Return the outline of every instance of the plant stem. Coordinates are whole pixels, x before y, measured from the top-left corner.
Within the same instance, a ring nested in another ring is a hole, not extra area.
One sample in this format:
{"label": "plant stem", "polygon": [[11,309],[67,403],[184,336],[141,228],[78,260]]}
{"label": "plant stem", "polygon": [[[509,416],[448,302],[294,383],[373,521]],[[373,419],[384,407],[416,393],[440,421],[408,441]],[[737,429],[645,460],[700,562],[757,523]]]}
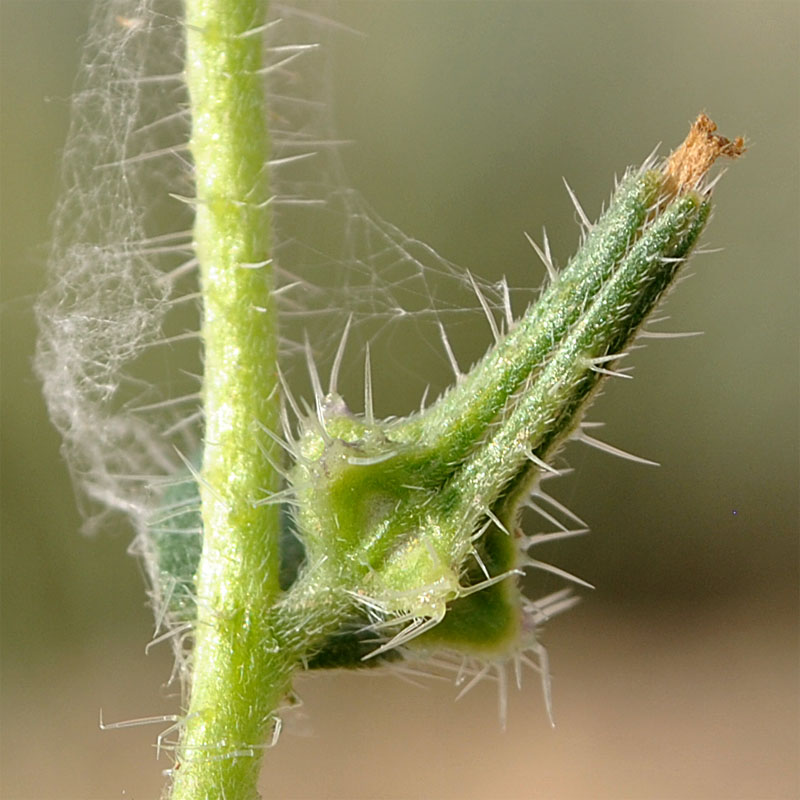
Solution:
{"label": "plant stem", "polygon": [[[174,770],[172,800],[255,800],[262,752],[297,667],[333,653],[348,663],[362,659],[351,625],[368,628],[378,646],[365,656],[385,655],[430,632],[439,643],[502,660],[529,649],[542,654],[534,635],[539,613],[526,607],[511,579],[527,566],[543,566],[523,553],[530,544],[516,529],[520,504],[546,460],[574,432],[589,401],[689,255],[711,209],[707,191],[696,189],[718,154],[739,155],[744,145],[714,135],[714,123],[702,116],[663,170],[630,172],[575,257],[551,287],[468,376],[428,412],[405,421],[382,423],[353,416],[338,396],[316,393],[317,416],[301,417],[298,438],[284,444],[296,457],[287,479],[294,496],[293,521],[306,553],[296,581],[280,592],[280,516],[277,436],[260,437],[259,430],[279,431],[281,395],[277,364],[277,325],[270,254],[269,145],[262,85],[262,40],[268,0],[186,0],[186,72],[193,122],[191,141],[197,191],[195,246],[200,267],[203,306],[205,445],[200,477],[203,548],[194,578],[196,593],[191,693]],[[462,611],[450,625],[444,616],[460,602]],[[469,624],[482,613],[484,620],[476,629]]]}
{"label": "plant stem", "polygon": [[276,505],[255,506],[253,501],[277,489],[277,478],[269,460],[279,461],[274,443],[256,443],[256,423],[276,430],[279,416],[276,315],[271,293],[269,189],[267,179],[269,147],[261,73],[263,44],[261,35],[247,35],[266,21],[266,0],[186,0],[186,75],[192,110],[191,151],[194,159],[197,200],[194,246],[200,263],[203,306],[205,444],[200,478],[204,540],[197,576],[197,614],[190,703],[175,770],[172,798],[255,798],[261,750],[275,718],[273,713],[286,692],[291,671],[289,654],[277,645],[271,611],[279,591],[279,509]]}

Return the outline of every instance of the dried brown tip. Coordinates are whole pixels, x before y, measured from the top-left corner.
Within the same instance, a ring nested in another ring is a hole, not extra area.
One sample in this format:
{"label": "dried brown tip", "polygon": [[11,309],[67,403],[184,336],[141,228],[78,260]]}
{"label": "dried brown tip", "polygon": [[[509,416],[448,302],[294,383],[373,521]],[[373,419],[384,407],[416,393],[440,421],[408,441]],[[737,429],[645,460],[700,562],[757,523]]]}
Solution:
{"label": "dried brown tip", "polygon": [[700,114],[692,126],[684,142],[671,155],[664,169],[666,186],[673,194],[695,188],[719,156],[737,158],[745,152],[744,140],[741,136],[732,141],[715,133],[717,126],[706,114]]}

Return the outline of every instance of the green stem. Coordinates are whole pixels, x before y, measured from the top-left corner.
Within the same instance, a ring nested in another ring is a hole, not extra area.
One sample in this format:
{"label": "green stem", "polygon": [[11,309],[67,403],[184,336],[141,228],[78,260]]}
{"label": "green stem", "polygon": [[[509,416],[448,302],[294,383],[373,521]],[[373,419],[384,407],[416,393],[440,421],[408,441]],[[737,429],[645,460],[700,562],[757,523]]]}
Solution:
{"label": "green stem", "polygon": [[398,656],[396,649],[427,633],[440,644],[502,660],[527,648],[540,653],[534,634],[540,618],[526,607],[510,577],[522,567],[542,565],[524,555],[526,540],[515,530],[520,504],[537,471],[574,430],[601,381],[674,278],[706,222],[710,206],[707,195],[693,190],[718,154],[739,155],[743,145],[713,136],[714,124],[702,117],[663,171],[645,169],[628,175],[576,256],[541,299],[462,382],[429,411],[411,419],[384,423],[352,416],[338,397],[317,397],[318,416],[301,420],[288,482],[294,493],[293,525],[304,546],[305,560],[294,583],[280,593],[280,505],[262,501],[281,488],[274,464],[281,460],[274,437],[259,442],[259,426],[279,430],[280,407],[267,174],[269,146],[261,81],[262,43],[257,33],[266,18],[266,0],[187,0],[187,76],[193,123],[191,143],[197,186],[195,244],[200,264],[203,302],[205,445],[200,479],[203,548],[194,578],[196,590],[191,696],[174,773],[172,800],[254,800],[262,752],[299,664],[357,664],[363,655]]}
{"label": "green stem", "polygon": [[197,604],[191,697],[174,775],[173,800],[208,798],[255,798],[260,757],[277,708],[290,683],[291,655],[278,646],[272,610],[279,592],[279,511],[277,505],[254,506],[254,501],[278,488],[270,460],[279,461],[274,443],[256,443],[257,423],[276,430],[279,416],[276,315],[271,293],[269,191],[267,177],[269,147],[262,82],[262,36],[248,34],[266,21],[266,0],[186,0],[186,76],[192,111],[191,149],[194,160],[197,197],[195,244],[201,271],[203,307],[205,443],[201,480],[203,550],[196,576]]}

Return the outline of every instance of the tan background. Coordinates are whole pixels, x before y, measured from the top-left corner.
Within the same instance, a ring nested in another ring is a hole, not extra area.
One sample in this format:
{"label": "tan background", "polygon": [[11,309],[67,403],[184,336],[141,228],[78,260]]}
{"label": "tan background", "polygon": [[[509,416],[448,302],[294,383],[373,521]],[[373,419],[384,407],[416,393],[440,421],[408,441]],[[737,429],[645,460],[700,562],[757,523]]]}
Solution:
{"label": "tan background", "polygon": [[[566,175],[592,216],[608,193],[612,174],[645,156],[656,142],[676,143],[697,111],[705,109],[727,134],[747,134],[752,150],[721,184],[707,243],[726,251],[703,257],[669,304],[672,330],[703,328],[704,338],[655,343],[635,356],[637,380],[610,387],[592,417],[607,420],[606,439],[663,462],[659,469],[624,463],[574,445],[566,453],[576,471],[554,490],[593,525],[591,538],[564,543],[548,555],[599,586],[579,608],[550,625],[545,636],[552,662],[558,728],[548,729],[536,680],[511,698],[508,731],[498,731],[493,687],[484,684],[456,705],[448,684],[419,689],[386,677],[332,676],[301,684],[307,721],[294,724],[270,757],[263,795],[287,798],[798,798],[798,455],[797,360],[799,12],[795,2],[372,2],[341,2],[335,15],[368,35],[343,39],[333,76],[339,134],[359,141],[345,156],[351,180],[386,218],[434,245],[443,255],[492,279],[508,272],[513,283],[540,282],[542,274],[521,234],[546,224],[562,264],[575,244],[578,230],[560,177]],[[172,712],[175,704],[161,688],[171,665],[166,649],[142,653],[152,627],[136,562],[126,556],[127,532],[91,541],[79,536],[71,489],[29,365],[34,334],[29,302],[42,283],[48,212],[57,194],[56,167],[86,13],[84,2],[3,0],[2,7],[2,524],[2,798],[154,798],[162,784],[152,747],[157,729],[99,732],[99,710],[110,720]],[[377,362],[377,410],[390,414],[414,403]],[[465,361],[485,348],[489,332],[476,322],[473,340],[458,343]],[[556,588],[545,579],[533,592]]]}

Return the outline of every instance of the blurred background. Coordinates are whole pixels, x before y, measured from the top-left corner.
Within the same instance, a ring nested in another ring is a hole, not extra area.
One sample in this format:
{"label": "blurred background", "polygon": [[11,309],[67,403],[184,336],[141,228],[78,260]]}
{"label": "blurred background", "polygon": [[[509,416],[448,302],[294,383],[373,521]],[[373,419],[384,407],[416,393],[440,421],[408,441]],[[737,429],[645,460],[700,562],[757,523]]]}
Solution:
{"label": "blurred background", "polygon": [[[575,214],[561,180],[565,176],[593,218],[618,174],[663,141],[662,153],[681,141],[698,111],[705,110],[727,136],[746,135],[751,150],[721,182],[705,244],[725,250],[700,257],[668,304],[663,330],[704,330],[704,337],[654,342],[634,355],[636,380],[609,386],[588,418],[607,422],[602,438],[661,463],[659,469],[621,461],[573,443],[565,453],[574,473],[549,484],[552,492],[592,525],[591,536],[550,547],[545,557],[597,585],[580,606],[549,625],[543,637],[552,665],[557,728],[550,730],[535,675],[511,698],[507,731],[499,730],[494,686],[484,683],[456,704],[453,685],[427,682],[423,689],[386,676],[328,675],[300,683],[304,718],[292,719],[265,772],[265,798],[798,798],[798,277],[800,12],[795,2],[342,2],[322,10],[364,35],[342,35],[333,54],[330,93],[339,136],[357,142],[343,153],[350,181],[382,216],[477,275],[537,286],[544,273],[522,235],[546,224],[556,260],[564,264],[578,241]],[[4,799],[156,798],[168,761],[155,761],[155,727],[100,732],[99,722],[175,712],[168,647],[143,652],[153,627],[140,568],[127,553],[129,531],[90,539],[81,535],[72,489],[30,365],[35,333],[30,305],[43,284],[50,210],[58,195],[57,168],[89,5],[75,0],[1,0],[2,130],[2,755],[0,794]],[[376,410],[383,415],[407,411],[418,403],[418,388],[391,383],[396,353],[374,354]],[[462,365],[480,356],[490,340],[486,325],[477,320],[453,342]],[[530,588],[534,595],[559,589],[557,581],[539,578]],[[448,369],[441,354],[430,370]]]}

